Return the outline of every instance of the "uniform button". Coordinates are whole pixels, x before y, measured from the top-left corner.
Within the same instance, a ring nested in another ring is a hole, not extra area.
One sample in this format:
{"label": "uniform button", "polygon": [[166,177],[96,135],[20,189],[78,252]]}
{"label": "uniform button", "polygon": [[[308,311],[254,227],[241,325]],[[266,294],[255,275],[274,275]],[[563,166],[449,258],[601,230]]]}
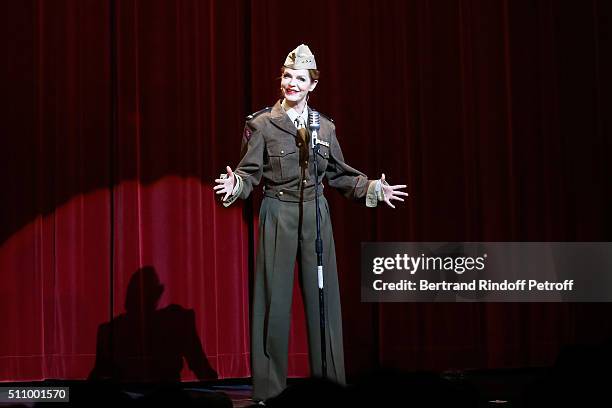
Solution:
{"label": "uniform button", "polygon": [[298,143],[298,147],[301,147],[302,144],[300,143]]}
{"label": "uniform button", "polygon": [[306,159],[305,164],[308,165],[308,161]]}
{"label": "uniform button", "polygon": [[284,150],[281,150],[281,154],[284,154]]}
{"label": "uniform button", "polygon": [[303,184],[307,184],[307,180],[303,180]]}
{"label": "uniform button", "polygon": [[283,195],[283,191],[280,191],[279,194],[281,197]]}

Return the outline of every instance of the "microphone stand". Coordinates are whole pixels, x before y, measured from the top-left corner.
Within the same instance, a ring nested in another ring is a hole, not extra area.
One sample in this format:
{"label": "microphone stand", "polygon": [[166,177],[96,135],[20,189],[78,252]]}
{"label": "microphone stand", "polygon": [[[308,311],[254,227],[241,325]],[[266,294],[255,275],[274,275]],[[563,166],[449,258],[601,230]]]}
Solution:
{"label": "microphone stand", "polygon": [[320,228],[321,220],[318,192],[318,171],[317,154],[319,150],[318,137],[318,130],[320,129],[319,114],[315,111],[311,111],[309,117],[311,135],[315,184],[316,235],[315,247],[317,256],[317,269],[318,277],[319,299],[320,322],[322,370],[322,378],[327,379],[326,344],[326,327],[324,293],[323,266],[322,260],[323,258],[323,247]]}

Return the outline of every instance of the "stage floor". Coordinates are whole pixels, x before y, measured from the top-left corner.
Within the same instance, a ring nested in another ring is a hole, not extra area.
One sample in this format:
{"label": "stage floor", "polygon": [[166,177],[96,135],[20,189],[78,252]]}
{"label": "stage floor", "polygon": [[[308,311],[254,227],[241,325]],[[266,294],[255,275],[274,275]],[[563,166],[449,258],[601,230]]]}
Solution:
{"label": "stage floor", "polygon": [[[540,368],[521,369],[456,371],[443,373],[426,373],[428,379],[437,378],[465,394],[469,394],[472,402],[466,406],[483,407],[523,407],[525,392],[547,376],[550,369]],[[250,379],[227,379],[203,383],[186,383],[174,384],[175,388],[196,399],[217,398],[225,398],[222,394],[230,398],[234,407],[241,408],[253,405]],[[404,406],[415,403],[410,394],[410,386],[402,387],[396,378],[385,384],[386,377],[379,382],[375,374],[370,374],[369,380],[376,379],[371,383],[362,381],[356,386],[370,395],[384,395],[385,400],[394,402],[383,406]],[[97,389],[84,381],[47,380],[39,382],[15,383],[0,383],[0,387],[52,387],[62,386],[69,387],[71,395],[78,395],[81,401],[90,397],[92,402],[97,400]],[[133,400],[140,399],[153,394],[159,390],[155,384],[117,384],[111,393],[117,391]],[[14,403],[1,402],[0,406],[13,406],[32,407],[36,405],[32,402],[15,401]],[[307,383],[304,379],[290,379],[289,386],[296,386]],[[414,373],[406,374],[414,379]],[[38,405],[43,407],[48,404]]]}

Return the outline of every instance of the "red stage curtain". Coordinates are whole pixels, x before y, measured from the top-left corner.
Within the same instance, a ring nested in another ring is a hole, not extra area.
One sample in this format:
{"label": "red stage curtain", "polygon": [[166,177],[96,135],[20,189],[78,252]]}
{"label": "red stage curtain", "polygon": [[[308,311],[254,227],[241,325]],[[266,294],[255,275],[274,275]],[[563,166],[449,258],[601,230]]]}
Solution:
{"label": "red stage curtain", "polygon": [[[273,104],[278,95],[279,68],[287,52],[303,41],[314,51],[323,76],[309,103],[334,118],[347,162],[374,178],[384,171],[392,183],[407,183],[411,198],[397,209],[366,209],[328,190],[335,231],[342,295],[347,369],[349,376],[381,365],[409,369],[456,369],[549,365],[563,344],[600,341],[612,334],[608,304],[361,304],[358,254],[363,241],[612,241],[611,168],[606,159],[612,148],[610,131],[611,41],[605,26],[612,16],[612,4],[604,1],[425,1],[312,1],[301,7],[278,1],[61,1],[27,0],[2,4],[1,41],[6,63],[0,65],[3,94],[0,170],[5,177],[0,215],[0,316],[4,325],[0,343],[0,381],[86,378],[94,364],[97,326],[123,313],[128,280],[141,266],[153,265],[164,287],[159,307],[174,304],[194,310],[197,332],[209,360],[223,378],[249,376],[249,293],[259,198],[227,210],[219,206],[210,186],[226,165],[236,165],[245,114]],[[289,374],[302,376],[309,372],[300,297],[294,302]],[[184,379],[195,378],[184,369]]]}

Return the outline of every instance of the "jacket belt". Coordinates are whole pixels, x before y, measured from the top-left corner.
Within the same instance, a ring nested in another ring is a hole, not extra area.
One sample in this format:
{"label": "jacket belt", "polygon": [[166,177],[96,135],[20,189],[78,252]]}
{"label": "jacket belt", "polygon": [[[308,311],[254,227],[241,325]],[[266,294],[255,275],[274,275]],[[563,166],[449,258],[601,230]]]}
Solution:
{"label": "jacket belt", "polygon": [[[275,198],[282,201],[291,202],[309,201],[314,200],[315,196],[315,190],[314,186],[304,187],[306,188],[295,190],[278,188],[266,186],[264,188],[264,195],[268,197]],[[318,192],[319,197],[323,195],[323,185],[319,183]]]}

